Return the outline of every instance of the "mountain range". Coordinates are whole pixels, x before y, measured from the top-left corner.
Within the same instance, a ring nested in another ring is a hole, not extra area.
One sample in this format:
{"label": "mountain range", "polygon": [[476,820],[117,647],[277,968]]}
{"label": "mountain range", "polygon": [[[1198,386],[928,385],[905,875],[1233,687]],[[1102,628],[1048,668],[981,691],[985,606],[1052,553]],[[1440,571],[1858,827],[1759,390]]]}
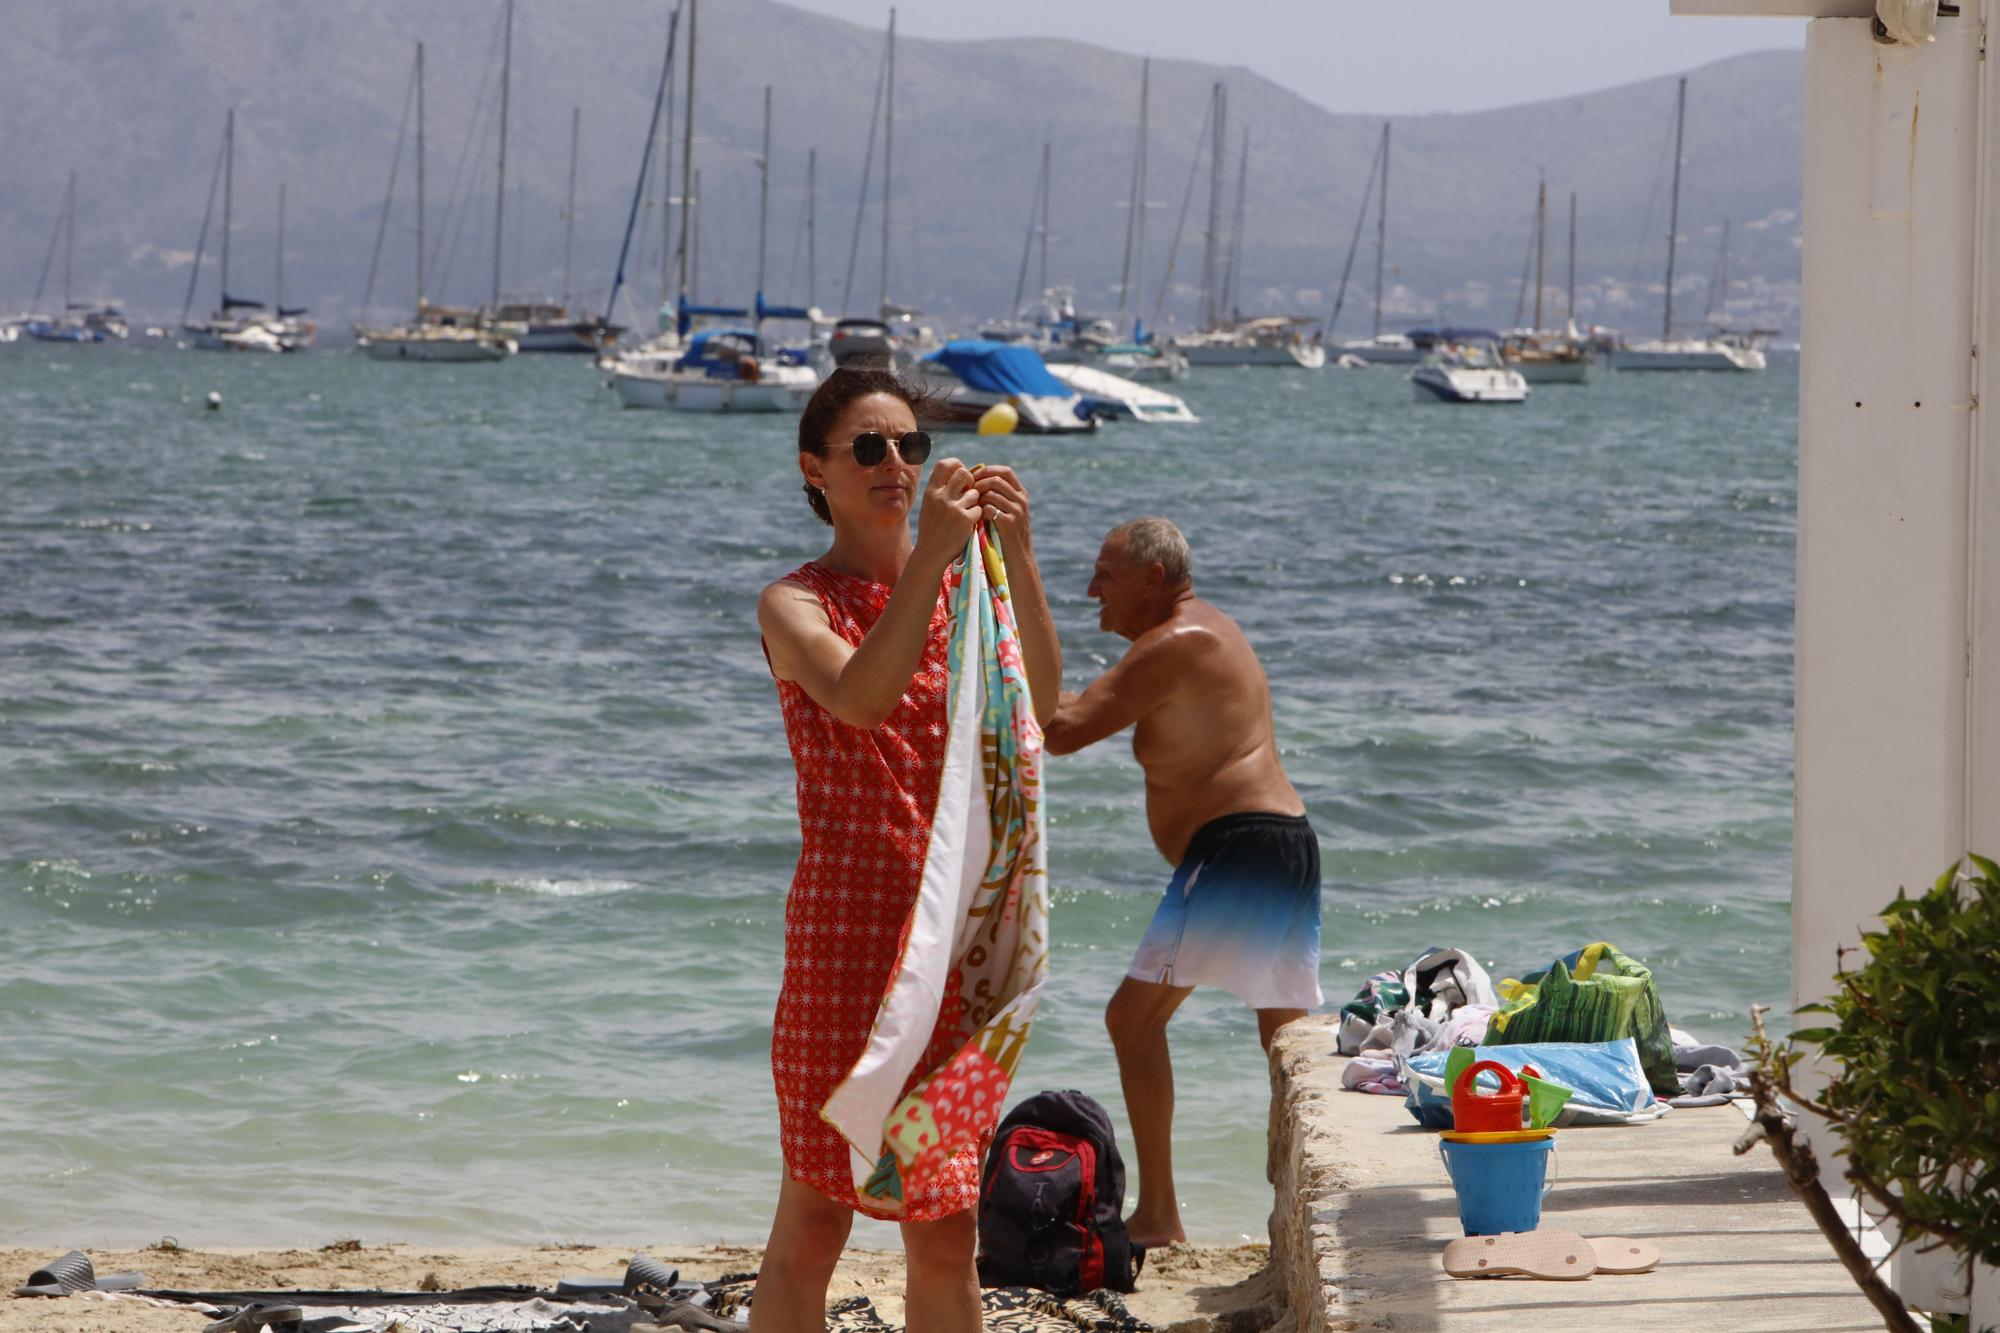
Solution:
{"label": "mountain range", "polygon": [[[79,173],[72,296],[119,298],[138,313],[169,319],[182,308],[227,109],[238,111],[230,283],[234,295],[273,298],[278,186],[287,186],[285,299],[336,325],[359,314],[418,39],[426,43],[431,299],[472,302],[489,297],[501,5],[495,0],[325,0],[297,7],[260,0],[0,0],[0,86],[10,89],[0,156],[0,310],[26,305],[51,251],[45,306],[59,298],[62,253],[50,244],[68,172]],[[1047,275],[1091,311],[1116,309],[1139,108],[1140,57],[1053,38],[897,43],[889,298],[964,319],[1005,313],[1019,285],[1044,141],[1051,154]],[[1488,111],[1399,117],[1393,122],[1386,251],[1389,325],[1432,319],[1509,323],[1519,299],[1538,179],[1550,189],[1546,284],[1558,306],[1566,277],[1569,194],[1577,193],[1579,318],[1645,331],[1660,320],[1676,80],[1663,78]],[[774,88],[767,287],[773,298],[841,309],[850,249],[857,255],[847,308],[870,309],[880,293],[880,141],[859,241],[854,216],[883,54],[883,33],[769,0],[711,0],[699,9],[694,161],[701,174],[698,299],[746,303],[755,285],[759,148],[765,85]],[[1223,229],[1234,220],[1240,149],[1248,139],[1238,305],[1325,315],[1333,301],[1382,127],[1380,118],[1336,114],[1244,69],[1156,59],[1151,66],[1147,265],[1130,305],[1151,318],[1182,199],[1190,201],[1161,322],[1184,326],[1196,317],[1211,180],[1189,171],[1215,82],[1228,88]],[[646,135],[671,12],[664,0],[521,0],[513,35],[504,288],[561,292],[572,108],[581,110],[571,290],[599,304],[609,285]],[[1689,71],[1676,305],[1689,322],[1703,313],[1727,220],[1730,317],[1795,327],[1800,237],[1803,56],[1788,50],[1738,57]],[[374,296],[377,312],[405,310],[413,298],[412,171],[406,146]],[[655,188],[631,254],[631,315],[661,297],[662,218]],[[1375,216],[1367,214],[1340,331],[1367,333],[1373,296]],[[807,292],[803,228],[807,149],[817,150],[814,288]],[[205,267],[192,306],[214,306],[216,277]],[[208,235],[205,265],[215,264],[220,216]],[[1325,59],[1365,61],[1368,52],[1334,50]]]}

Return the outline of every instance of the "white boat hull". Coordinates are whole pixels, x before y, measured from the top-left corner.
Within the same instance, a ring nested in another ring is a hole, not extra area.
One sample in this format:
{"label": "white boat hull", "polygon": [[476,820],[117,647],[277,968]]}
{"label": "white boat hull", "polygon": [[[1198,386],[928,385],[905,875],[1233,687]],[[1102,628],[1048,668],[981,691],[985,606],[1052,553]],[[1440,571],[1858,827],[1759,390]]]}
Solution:
{"label": "white boat hull", "polygon": [[1073,364],[1050,363],[1050,374],[1076,392],[1093,415],[1106,420],[1128,420],[1146,423],[1197,423],[1198,419],[1180,397],[1093,367]]}
{"label": "white boat hull", "polygon": [[[757,381],[636,372],[613,366],[610,371],[613,385],[626,408],[696,412],[782,413],[802,411],[819,382],[817,376],[803,368],[780,368],[767,373]],[[803,372],[780,374],[780,370]]]}
{"label": "white boat hull", "polygon": [[1405,340],[1398,343],[1386,343],[1373,340],[1349,340],[1328,345],[1328,349],[1341,358],[1353,357],[1369,366],[1396,365],[1412,365],[1420,363],[1426,354],[1424,350]]}
{"label": "white boat hull", "polygon": [[1513,404],[1525,402],[1529,392],[1528,384],[1519,373],[1510,369],[1491,367],[1460,367],[1424,365],[1418,367],[1411,376],[1417,401],[1441,401],[1455,403]]}
{"label": "white boat hull", "polygon": [[1613,354],[1613,366],[1620,371],[1719,371],[1748,372],[1765,370],[1767,363],[1762,349],[1706,340],[1680,340],[1672,342],[1648,342],[1620,348]]}
{"label": "white boat hull", "polygon": [[1234,345],[1223,343],[1175,344],[1192,366],[1272,366],[1317,369],[1324,366],[1326,359],[1325,349],[1316,344],[1302,343],[1275,346],[1263,345]]}
{"label": "white boat hull", "polygon": [[381,361],[399,361],[433,363],[467,363],[505,360],[517,350],[513,340],[470,337],[462,338],[445,338],[430,336],[375,335],[366,337],[360,342],[361,349],[369,359]]}

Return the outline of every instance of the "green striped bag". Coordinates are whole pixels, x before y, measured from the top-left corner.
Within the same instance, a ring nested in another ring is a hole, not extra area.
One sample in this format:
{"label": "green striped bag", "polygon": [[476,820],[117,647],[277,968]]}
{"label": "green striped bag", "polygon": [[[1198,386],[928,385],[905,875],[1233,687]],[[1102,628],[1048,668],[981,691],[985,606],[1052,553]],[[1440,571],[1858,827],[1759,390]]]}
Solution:
{"label": "green striped bag", "polygon": [[1681,1092],[1670,1034],[1659,993],[1649,969],[1605,942],[1598,942],[1556,961],[1545,973],[1531,974],[1524,980],[1504,980],[1498,988],[1505,1004],[1492,1018],[1484,1044],[1495,1045],[1547,1042],[1602,1042],[1634,1038],[1649,1085],[1658,1096],[1674,1096]]}

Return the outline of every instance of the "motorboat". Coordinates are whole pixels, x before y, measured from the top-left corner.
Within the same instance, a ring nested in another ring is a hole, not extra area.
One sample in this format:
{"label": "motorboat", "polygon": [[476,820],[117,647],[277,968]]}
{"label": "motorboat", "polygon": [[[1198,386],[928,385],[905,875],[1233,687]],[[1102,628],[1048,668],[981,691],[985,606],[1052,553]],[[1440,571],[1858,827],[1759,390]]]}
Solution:
{"label": "motorboat", "polygon": [[1193,366],[1290,366],[1317,370],[1326,364],[1326,352],[1316,336],[1317,319],[1304,316],[1264,316],[1232,326],[1214,328],[1177,337],[1171,341]]}
{"label": "motorboat", "polygon": [[800,412],[819,384],[819,376],[796,350],[764,356],[756,329],[721,325],[694,332],[683,348],[649,353],[637,350],[607,364],[606,368],[624,406],[700,412]]}
{"label": "motorboat", "polygon": [[1748,333],[1723,332],[1709,337],[1649,340],[1619,346],[1612,356],[1612,364],[1617,371],[1725,371],[1750,372],[1766,370],[1767,360],[1761,344],[1765,331],[1755,330]]}
{"label": "motorboat", "polygon": [[912,362],[905,373],[941,400],[939,427],[947,429],[975,429],[987,410],[1001,403],[1010,404],[1017,414],[1016,432],[1026,434],[1064,434],[1094,431],[1098,420],[1079,393],[1059,379],[1032,349],[992,340],[954,340]]}
{"label": "motorboat", "polygon": [[1472,404],[1476,403],[1515,404],[1525,402],[1530,392],[1527,381],[1519,371],[1505,365],[1488,349],[1474,345],[1443,345],[1411,373],[1416,399]]}
{"label": "motorboat", "polygon": [[1048,373],[1078,394],[1089,411],[1101,420],[1128,420],[1146,423],[1196,423],[1200,420],[1180,397],[1092,366],[1077,364],[1054,363],[1047,366]]}

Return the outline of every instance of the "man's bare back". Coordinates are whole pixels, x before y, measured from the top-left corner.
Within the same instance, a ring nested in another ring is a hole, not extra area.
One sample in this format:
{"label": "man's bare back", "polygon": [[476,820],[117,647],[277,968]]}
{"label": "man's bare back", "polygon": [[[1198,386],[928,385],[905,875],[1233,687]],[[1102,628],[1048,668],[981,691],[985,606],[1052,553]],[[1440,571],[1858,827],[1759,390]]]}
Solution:
{"label": "man's bare back", "polygon": [[1254,812],[1301,815],[1305,808],[1282,769],[1276,747],[1268,682],[1251,646],[1235,622],[1211,604],[1191,594],[1176,603],[1167,621],[1141,635],[1125,655],[1156,654],[1170,689],[1136,723],[1132,748],[1145,773],[1149,828],[1156,845],[1169,864],[1178,864],[1198,828],[1227,814]]}

